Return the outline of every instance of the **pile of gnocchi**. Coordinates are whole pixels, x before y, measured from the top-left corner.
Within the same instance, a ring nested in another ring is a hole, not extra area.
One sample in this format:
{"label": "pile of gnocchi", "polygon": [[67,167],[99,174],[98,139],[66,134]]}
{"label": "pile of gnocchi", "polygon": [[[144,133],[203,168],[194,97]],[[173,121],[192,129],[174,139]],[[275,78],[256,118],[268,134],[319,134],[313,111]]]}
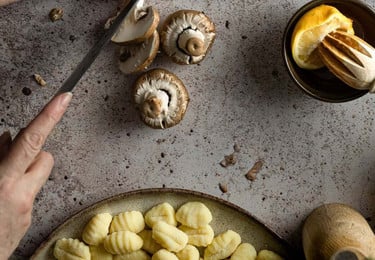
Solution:
{"label": "pile of gnocchi", "polygon": [[242,243],[240,235],[234,231],[228,230],[216,236],[210,224],[212,220],[212,214],[206,205],[200,202],[187,202],[176,210],[169,203],[165,202],[155,206],[144,214],[138,211],[129,211],[121,213],[113,217],[108,213],[96,214],[87,224],[82,233],[82,240],[70,238],[63,238],[57,241],[54,247],[54,256],[59,260],[169,260],[217,260],[221,259],[242,260],[283,260],[280,256],[270,250],[263,250],[258,253],[250,243]]}

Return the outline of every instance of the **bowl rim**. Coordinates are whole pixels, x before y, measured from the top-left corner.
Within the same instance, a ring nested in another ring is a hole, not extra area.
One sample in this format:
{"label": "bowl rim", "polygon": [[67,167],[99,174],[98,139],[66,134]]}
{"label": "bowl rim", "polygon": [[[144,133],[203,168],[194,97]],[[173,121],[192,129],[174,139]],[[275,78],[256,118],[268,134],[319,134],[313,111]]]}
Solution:
{"label": "bowl rim", "polygon": [[300,17],[305,13],[312,8],[322,4],[347,3],[353,3],[358,5],[365,10],[375,17],[375,11],[369,6],[361,0],[344,0],[346,1],[338,0],[313,0],[308,2],[299,8],[291,17],[288,21],[284,31],[283,36],[282,54],[284,63],[287,68],[288,73],[292,80],[298,87],[302,91],[315,99],[330,103],[340,103],[352,101],[359,98],[363,96],[369,92],[368,90],[357,90],[357,94],[351,96],[346,98],[335,99],[324,97],[310,90],[303,85],[298,79],[298,74],[294,74],[292,65],[293,61],[292,57],[289,57],[288,52],[288,48],[287,43],[289,40],[289,36],[291,33],[291,31],[297,22],[299,17]]}

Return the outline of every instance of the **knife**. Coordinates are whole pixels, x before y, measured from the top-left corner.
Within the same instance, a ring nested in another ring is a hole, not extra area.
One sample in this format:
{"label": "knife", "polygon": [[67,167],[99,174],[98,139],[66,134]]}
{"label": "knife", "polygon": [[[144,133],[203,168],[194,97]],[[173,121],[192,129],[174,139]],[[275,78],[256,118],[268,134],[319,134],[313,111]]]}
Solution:
{"label": "knife", "polygon": [[130,0],[128,4],[124,8],[114,20],[112,24],[98,41],[89,51],[83,59],[75,69],[69,77],[60,88],[54,96],[67,92],[71,92],[74,88],[83,75],[95,60],[99,54],[104,45],[109,42],[112,37],[119,27],[124,19],[132,8],[139,0]]}

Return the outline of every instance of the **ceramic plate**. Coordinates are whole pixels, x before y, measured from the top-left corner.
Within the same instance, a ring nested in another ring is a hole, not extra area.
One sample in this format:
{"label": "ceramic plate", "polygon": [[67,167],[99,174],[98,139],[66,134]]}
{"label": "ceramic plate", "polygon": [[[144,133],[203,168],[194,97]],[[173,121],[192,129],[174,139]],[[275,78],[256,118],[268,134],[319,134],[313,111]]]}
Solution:
{"label": "ceramic plate", "polygon": [[287,259],[292,259],[292,253],[289,245],[249,213],[242,209],[230,203],[215,197],[197,192],[178,189],[168,189],[151,189],[135,191],[118,195],[95,204],[83,210],[70,218],[54,231],[49,237],[37,250],[31,258],[40,260],[49,259],[54,259],[53,254],[53,247],[56,241],[61,238],[81,238],[81,233],[86,223],[95,215],[99,213],[108,212],[114,215],[124,211],[134,210],[138,210],[144,213],[153,206],[163,202],[168,202],[176,209],[185,202],[192,201],[199,201],[205,204],[211,210],[213,217],[211,224],[216,234],[231,229],[237,232],[241,235],[242,241],[252,243],[257,250],[268,249],[276,252]]}

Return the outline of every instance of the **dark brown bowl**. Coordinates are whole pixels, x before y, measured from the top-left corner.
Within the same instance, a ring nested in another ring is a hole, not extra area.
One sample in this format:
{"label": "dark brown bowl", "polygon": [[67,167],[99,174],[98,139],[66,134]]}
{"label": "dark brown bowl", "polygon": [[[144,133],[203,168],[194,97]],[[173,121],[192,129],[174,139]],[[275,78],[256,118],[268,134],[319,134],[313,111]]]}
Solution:
{"label": "dark brown bowl", "polygon": [[362,38],[374,47],[375,45],[375,14],[373,10],[360,0],[315,0],[306,4],[295,13],[289,22],[284,33],[283,42],[283,56],[290,75],[297,85],[308,94],[313,97],[320,100],[334,103],[350,101],[365,95],[369,91],[358,90],[350,87],[337,78],[326,68],[315,70],[307,70],[299,68],[293,59],[291,49],[291,38],[296,24],[301,17],[309,10],[322,4],[330,5],[335,7],[346,16],[353,20],[353,25],[356,35]]}

